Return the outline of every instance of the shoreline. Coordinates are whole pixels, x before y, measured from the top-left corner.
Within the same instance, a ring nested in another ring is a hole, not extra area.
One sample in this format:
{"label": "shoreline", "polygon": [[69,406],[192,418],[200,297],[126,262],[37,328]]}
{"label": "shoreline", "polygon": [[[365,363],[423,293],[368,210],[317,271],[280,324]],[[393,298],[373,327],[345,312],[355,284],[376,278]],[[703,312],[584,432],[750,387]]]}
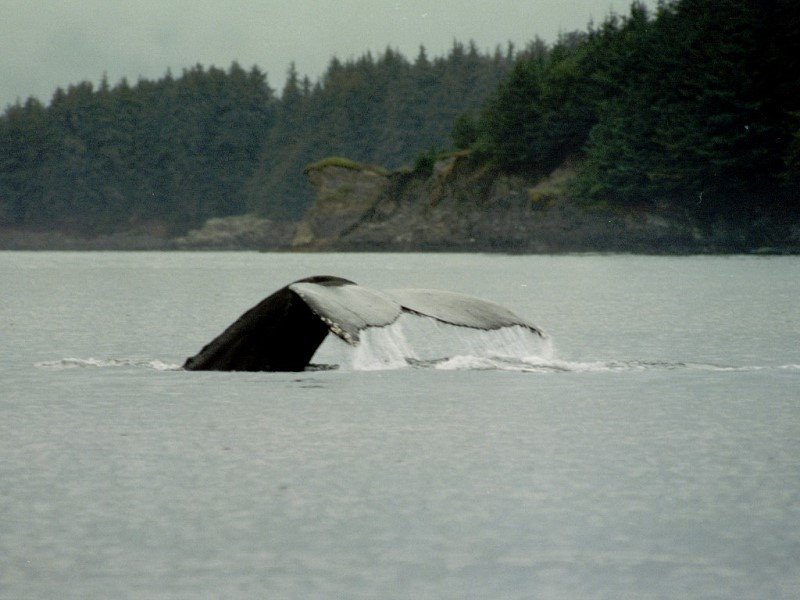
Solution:
{"label": "shoreline", "polygon": [[344,253],[349,254],[406,254],[421,253],[444,254],[490,254],[523,256],[552,255],[606,255],[619,254],[651,256],[800,256],[800,247],[763,247],[750,249],[738,248],[723,248],[706,245],[676,249],[638,246],[634,248],[621,247],[610,248],[570,247],[569,243],[559,248],[529,248],[475,243],[449,244],[396,245],[392,244],[368,245],[364,244],[321,247],[272,246],[257,244],[201,244],[189,246],[180,243],[180,238],[149,238],[137,237],[124,242],[120,239],[63,237],[47,234],[46,240],[25,236],[11,240],[0,237],[0,251],[5,252],[185,252],[200,253],[223,252],[250,252],[288,254]]}

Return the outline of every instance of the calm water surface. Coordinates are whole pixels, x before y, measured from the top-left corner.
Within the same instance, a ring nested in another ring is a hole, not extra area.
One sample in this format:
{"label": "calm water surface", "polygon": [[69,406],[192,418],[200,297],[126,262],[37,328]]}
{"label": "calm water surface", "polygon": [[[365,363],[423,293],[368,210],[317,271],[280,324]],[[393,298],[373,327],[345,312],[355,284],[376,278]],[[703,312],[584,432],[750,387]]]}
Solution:
{"label": "calm water surface", "polygon": [[[99,598],[798,598],[800,574],[800,258],[583,256],[529,257],[430,254],[386,255],[207,253],[0,253],[0,599]],[[552,346],[518,360],[496,360],[456,347],[451,361],[370,371],[349,363],[336,370],[288,374],[192,373],[173,370],[244,311],[279,286],[311,274],[336,274],[372,287],[431,287],[455,290],[494,300],[529,318],[549,334]]]}

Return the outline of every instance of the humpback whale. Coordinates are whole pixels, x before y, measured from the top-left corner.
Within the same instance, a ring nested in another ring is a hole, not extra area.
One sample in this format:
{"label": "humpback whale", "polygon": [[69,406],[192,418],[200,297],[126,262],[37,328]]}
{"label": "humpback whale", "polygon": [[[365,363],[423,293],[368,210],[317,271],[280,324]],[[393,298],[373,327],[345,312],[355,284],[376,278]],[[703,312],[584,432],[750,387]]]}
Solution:
{"label": "humpback whale", "polygon": [[408,289],[374,290],[336,276],[314,276],[296,281],[278,290],[247,311],[195,355],[187,359],[182,368],[188,370],[253,371],[303,371],[329,332],[353,346],[359,345],[360,333],[366,328],[387,326],[394,322],[405,312],[427,317],[452,325],[485,330],[491,330],[512,326],[521,326],[543,337],[542,330],[498,304],[460,293],[428,289]]}

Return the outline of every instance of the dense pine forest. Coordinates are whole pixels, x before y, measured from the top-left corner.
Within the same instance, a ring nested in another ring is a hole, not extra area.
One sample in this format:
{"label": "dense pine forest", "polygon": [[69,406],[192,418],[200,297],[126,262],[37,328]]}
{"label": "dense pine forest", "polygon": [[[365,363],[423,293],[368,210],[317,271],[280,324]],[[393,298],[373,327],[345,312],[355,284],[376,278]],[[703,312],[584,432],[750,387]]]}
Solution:
{"label": "dense pine forest", "polygon": [[488,54],[480,53],[474,43],[466,45],[456,42],[446,57],[430,60],[423,47],[412,63],[401,54],[388,48],[375,60],[369,53],[356,60],[343,63],[334,59],[320,82],[312,86],[307,78],[300,80],[292,66],[277,109],[275,124],[267,138],[256,169],[245,190],[249,205],[266,216],[281,218],[296,218],[303,214],[312,199],[303,174],[304,167],[327,156],[336,155],[360,162],[380,165],[392,169],[411,164],[422,150],[449,147],[453,122],[462,113],[479,109],[498,85],[512,64],[515,54],[513,48]]}
{"label": "dense pine forest", "polygon": [[228,72],[196,66],[175,79],[169,74],[157,81],[142,80],[132,87],[124,80],[112,88],[104,81],[97,89],[85,82],[56,91],[48,107],[32,98],[7,110],[0,129],[0,220],[4,225],[34,229],[55,228],[88,234],[101,233],[152,222],[162,222],[177,230],[209,216],[242,212],[247,208],[240,191],[254,167],[274,120],[274,101],[263,74],[255,69],[248,73],[234,64]]}
{"label": "dense pine forest", "polygon": [[226,70],[198,65],[175,77],[169,74],[156,81],[120,82],[111,88],[106,81],[96,88],[86,82],[56,92],[48,106],[33,98],[9,108],[0,120],[0,226],[36,229],[56,228],[89,235],[157,223],[177,234],[210,218],[253,211],[278,219],[299,218],[311,200],[302,171],[310,163],[331,153],[396,167],[413,161],[420,148],[447,146],[452,122],[461,112],[478,108],[495,89],[511,62],[512,50],[482,55],[473,44],[454,43],[448,56],[429,60],[423,47],[413,64],[391,48],[375,58],[370,54],[345,62],[333,59],[321,80],[312,84],[308,78],[300,78],[292,65],[280,98],[269,86],[265,75],[255,67],[248,72],[236,64]]}
{"label": "dense pine forest", "polygon": [[661,3],[652,13],[635,2],[627,15],[613,16],[583,31],[562,35],[554,45],[535,40],[520,50],[510,47],[488,52],[456,42],[446,56],[429,58],[423,47],[413,60],[392,49],[346,61],[333,59],[321,80],[313,82],[290,67],[284,89],[277,95],[259,69],[196,67],[154,81],[81,83],[56,91],[47,105],[34,97],[9,107],[0,118],[0,228],[66,231],[88,235],[151,227],[179,234],[211,217],[254,212],[273,219],[297,220],[312,201],[303,177],[304,166],[332,154],[392,168],[424,163],[422,159],[459,148],[479,167],[534,177],[569,163],[577,173],[569,192],[575,202],[637,210],[679,209],[702,224],[725,219],[747,222],[796,220],[800,209],[800,8],[795,0],[680,0]]}
{"label": "dense pine forest", "polygon": [[579,177],[572,192],[575,198],[646,209],[668,204],[706,222],[718,219],[748,220],[759,215],[796,216],[800,206],[800,5],[792,0],[685,0],[661,4],[654,16],[635,3],[625,18],[612,18],[585,33],[566,36],[552,48],[538,47],[520,58],[485,108],[474,118],[467,115],[456,122],[456,142],[504,170],[545,174],[568,159],[580,164]]}

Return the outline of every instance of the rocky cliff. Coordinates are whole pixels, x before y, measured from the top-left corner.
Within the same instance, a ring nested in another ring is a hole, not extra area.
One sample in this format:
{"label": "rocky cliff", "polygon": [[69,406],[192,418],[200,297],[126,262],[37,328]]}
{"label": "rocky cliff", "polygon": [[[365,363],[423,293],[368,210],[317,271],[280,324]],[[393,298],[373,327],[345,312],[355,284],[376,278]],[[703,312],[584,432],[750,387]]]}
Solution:
{"label": "rocky cliff", "polygon": [[520,252],[612,251],[672,253],[702,250],[705,242],[702,235],[691,225],[674,218],[642,212],[624,212],[578,207],[566,198],[565,189],[574,172],[567,166],[538,181],[505,175],[471,165],[467,156],[458,154],[436,163],[429,176],[405,172],[387,172],[375,167],[324,161],[307,169],[308,180],[316,190],[316,202],[298,227],[292,246],[296,250],[470,250]]}
{"label": "rocky cliff", "polygon": [[660,211],[626,210],[580,205],[570,200],[566,191],[575,171],[567,165],[538,180],[494,172],[486,167],[476,167],[465,154],[457,154],[436,163],[430,173],[390,172],[378,166],[363,165],[341,158],[328,158],[306,168],[306,175],[317,199],[300,223],[271,221],[250,214],[208,220],[203,227],[175,239],[158,222],[127,232],[88,239],[58,231],[19,231],[0,228],[0,249],[141,250],[182,250],[411,251],[491,251],[524,253],[577,252],[627,252],[663,254],[737,252],[800,253],[800,221],[768,217],[737,223],[719,223],[701,228],[688,217],[666,207]]}
{"label": "rocky cliff", "polygon": [[308,167],[305,171],[309,182],[316,189],[316,202],[298,225],[293,242],[293,247],[332,247],[351,234],[353,229],[367,217],[374,208],[384,203],[390,196],[391,175],[380,168],[362,165],[343,159],[330,159]]}

